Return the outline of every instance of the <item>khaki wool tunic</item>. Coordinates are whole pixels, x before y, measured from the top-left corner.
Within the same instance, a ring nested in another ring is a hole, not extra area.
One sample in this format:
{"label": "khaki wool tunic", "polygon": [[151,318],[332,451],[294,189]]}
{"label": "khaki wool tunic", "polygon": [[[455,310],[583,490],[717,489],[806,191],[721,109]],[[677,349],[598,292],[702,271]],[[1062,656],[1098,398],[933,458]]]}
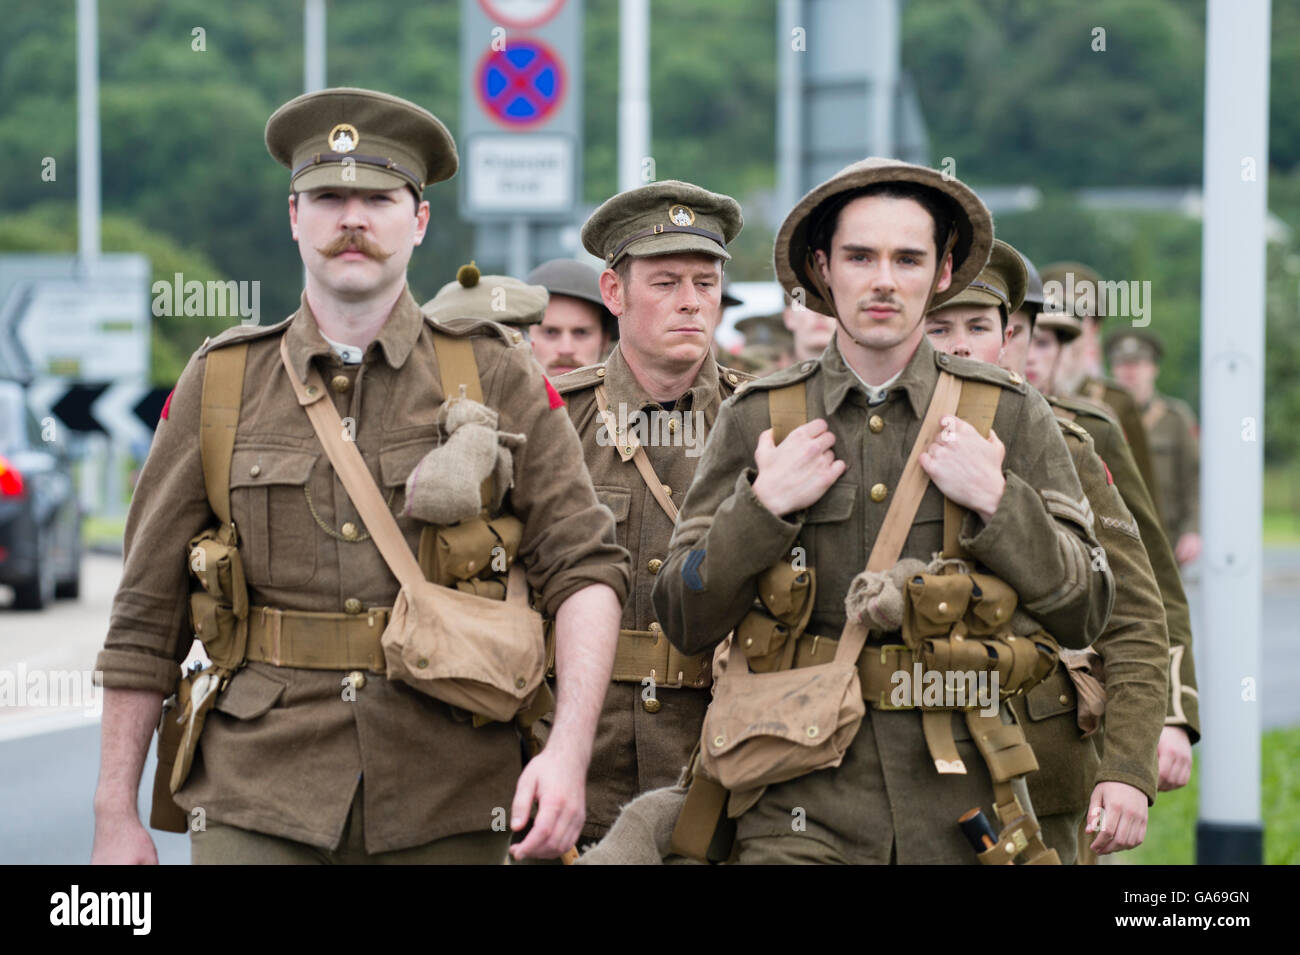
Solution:
{"label": "khaki wool tunic", "polygon": [[[666,563],[655,581],[654,606],[668,636],[685,653],[712,649],[754,604],[757,577],[800,543],[816,576],[816,599],[807,633],[838,637],[845,623],[844,598],[851,580],[865,565],[942,368],[962,377],[997,383],[1003,388],[992,427],[1006,446],[1004,495],[989,525],[967,514],[960,542],[973,557],[1016,589],[1022,606],[1066,647],[1083,647],[1100,635],[1111,610],[1113,582],[1088,521],[1086,500],[1051,410],[1044,399],[1015,376],[989,365],[937,353],[925,338],[880,403],[870,407],[866,388],[831,342],[823,356],[754,382],[724,404],[679,519]],[[790,845],[776,856],[856,863],[976,863],[975,854],[957,827],[957,816],[978,805],[994,820],[990,776],[961,719],[952,721],[958,752],[968,768],[967,775],[938,775],[926,748],[920,712],[869,709],[841,765],[770,787],[736,822],[742,862],[748,847],[778,839]],[[811,508],[778,518],[753,493],[755,445],[770,424],[768,389],[805,380],[808,419],[825,418],[836,437],[833,453],[848,465],[845,472]],[[924,493],[901,556],[928,560],[943,547],[944,498],[932,483]],[[872,635],[872,642],[901,642],[896,634]]]}
{"label": "khaki wool tunic", "polygon": [[[677,400],[670,416],[645,393],[616,345],[604,363],[575,370],[555,380],[582,443],[582,452],[598,498],[612,511],[617,524],[617,542],[630,552],[633,575],[621,625],[623,630],[648,631],[658,625],[650,593],[667,553],[674,526],[631,459],[624,462],[599,415],[594,389],[603,382],[610,411],[635,426],[638,412],[645,414],[646,434],[668,439],[642,442],[656,475],[679,506],[693,478],[722,401],[752,375],[722,367],[708,357],[688,390]],[[701,724],[711,696],[706,673],[699,687],[654,687],[654,704],[647,705],[647,687],[640,682],[611,682],[602,710],[588,778],[586,840],[600,839],[612,825],[621,807],[643,792],[675,783],[699,738]],[[676,674],[657,674],[656,683],[676,683]],[[646,637],[623,636],[622,640],[642,640]]]}
{"label": "khaki wool tunic", "polygon": [[[179,380],[137,485],[126,526],[124,568],[99,666],[107,687],[169,693],[193,637],[188,615],[187,541],[216,522],[205,493],[198,434],[205,355],[230,343],[248,342],[247,362],[230,478],[232,515],[253,607],[332,612],[392,606],[400,586],[367,533],[340,534],[345,522],[364,529],[281,365],[280,340],[286,339],[295,372],[305,379],[309,365],[320,370],[341,417],[355,421],[355,443],[413,552],[425,524],[403,515],[405,480],[418,461],[444,438],[436,418],[443,400],[432,330],[407,289],[359,364],[343,365],[321,336],[306,301],[291,318],[275,326],[231,329],[194,354]],[[355,700],[344,699],[345,673],[254,664],[237,671],[208,717],[190,776],[174,798],[184,810],[202,808],[212,820],[325,848],[337,846],[362,776],[365,849],[371,854],[421,845],[447,835],[489,829],[508,813],[521,765],[520,740],[513,724],[472,725],[470,715],[373,672],[353,685]],[[626,552],[615,543],[613,521],[595,499],[574,430],[523,340],[505,327],[474,319],[436,325],[449,334],[471,338],[486,403],[500,411],[500,430],[528,436],[514,457],[514,482],[507,504],[525,525],[519,552],[539,610],[552,617],[565,599],[583,587],[603,582],[624,600],[629,578]]]}

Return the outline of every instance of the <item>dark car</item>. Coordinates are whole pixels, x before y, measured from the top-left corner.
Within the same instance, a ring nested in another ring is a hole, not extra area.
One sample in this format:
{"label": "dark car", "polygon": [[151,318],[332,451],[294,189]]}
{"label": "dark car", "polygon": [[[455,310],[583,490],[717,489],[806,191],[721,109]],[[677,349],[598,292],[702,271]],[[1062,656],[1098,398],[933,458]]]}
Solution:
{"label": "dark car", "polygon": [[24,388],[15,381],[0,380],[0,582],[15,588],[15,609],[41,609],[57,596],[73,598],[79,595],[81,552],[81,513],[69,457],[61,444],[49,439],[27,405]]}

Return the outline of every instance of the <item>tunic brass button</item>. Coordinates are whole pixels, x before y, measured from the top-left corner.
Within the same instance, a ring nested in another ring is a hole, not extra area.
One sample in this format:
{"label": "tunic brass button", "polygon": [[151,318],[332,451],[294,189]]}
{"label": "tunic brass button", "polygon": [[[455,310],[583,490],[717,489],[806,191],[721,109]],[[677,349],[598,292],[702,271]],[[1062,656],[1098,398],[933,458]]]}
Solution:
{"label": "tunic brass button", "polygon": [[885,424],[882,418],[878,415],[872,415],[869,419],[869,429],[874,433],[880,433],[883,429]]}
{"label": "tunic brass button", "polygon": [[340,374],[333,377],[330,383],[331,387],[335,392],[340,393],[346,392],[350,387],[351,383],[349,378],[345,375]]}
{"label": "tunic brass button", "polygon": [[352,615],[360,614],[362,607],[362,602],[357,598],[347,598],[344,603],[344,607],[345,613]]}
{"label": "tunic brass button", "polygon": [[603,367],[596,369],[596,375],[599,377],[604,377],[606,373],[606,369]]}
{"label": "tunic brass button", "polygon": [[661,632],[661,628],[658,622],[651,622],[649,625],[649,631],[657,636]]}
{"label": "tunic brass button", "polygon": [[1059,703],[1063,705],[1067,705],[1069,701],[1067,694],[1061,694],[1058,698]]}
{"label": "tunic brass button", "polygon": [[650,574],[655,575],[658,573],[662,566],[662,559],[654,558],[648,561],[647,568]]}
{"label": "tunic brass button", "polygon": [[882,483],[876,483],[870,490],[870,496],[873,502],[880,502],[884,501],[888,494],[888,488]]}
{"label": "tunic brass button", "polygon": [[366,678],[364,674],[359,671],[353,671],[349,673],[347,678],[354,690],[360,690],[366,685]]}
{"label": "tunic brass button", "polygon": [[670,418],[667,426],[669,431],[675,433],[678,426],[677,419],[673,418]]}
{"label": "tunic brass button", "polygon": [[646,712],[653,714],[659,712],[662,706],[661,702],[656,698],[652,697],[643,700],[643,707]]}
{"label": "tunic brass button", "polygon": [[737,375],[733,373],[728,373],[727,378],[728,382],[733,385],[737,384],[738,380],[739,380]]}
{"label": "tunic brass button", "polygon": [[250,467],[249,472],[250,476],[255,478],[259,476],[261,472],[260,465],[254,465]]}
{"label": "tunic brass button", "polygon": [[355,524],[351,522],[345,522],[340,529],[342,535],[345,539],[350,541],[355,539],[357,536],[357,528]]}

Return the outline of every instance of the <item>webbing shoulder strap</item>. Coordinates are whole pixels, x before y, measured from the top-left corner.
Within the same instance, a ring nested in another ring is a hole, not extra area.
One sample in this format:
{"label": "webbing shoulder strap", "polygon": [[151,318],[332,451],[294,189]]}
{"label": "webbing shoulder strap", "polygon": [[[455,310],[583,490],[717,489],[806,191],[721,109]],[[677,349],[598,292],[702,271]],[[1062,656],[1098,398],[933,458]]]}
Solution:
{"label": "webbing shoulder strap", "polygon": [[242,397],[242,390],[248,345],[243,343],[210,351],[206,357],[200,411],[200,449],[205,488],[210,507],[225,529],[232,526],[230,502],[230,471]]}
{"label": "webbing shoulder strap", "polygon": [[[678,515],[678,508],[668,495],[663,484],[658,477],[644,449],[634,437],[627,434],[625,447],[632,448],[631,458],[648,489],[666,515],[675,525]],[[608,408],[608,399],[606,389],[602,383],[594,389],[599,413],[611,435],[616,433],[617,424],[616,420]],[[626,456],[619,454],[625,460]]]}
{"label": "webbing shoulder strap", "polygon": [[458,396],[461,384],[465,386],[465,397],[482,404],[483,395],[478,368],[470,338],[455,337],[433,331],[433,344],[439,367],[439,374],[445,401]]}
{"label": "webbing shoulder strap", "polygon": [[[966,380],[960,383],[961,392],[955,415],[970,424],[982,437],[987,438],[998,407],[1002,391],[1000,386],[992,383]],[[967,509],[945,497],[944,528],[944,557],[959,557],[965,555],[959,540],[961,527]]]}
{"label": "webbing shoulder strap", "polygon": [[[483,403],[482,385],[471,339],[467,337],[456,337],[433,331],[433,344],[439,368],[439,378],[445,401],[459,396],[461,386],[465,388],[465,397],[479,403]],[[489,474],[483,481],[480,491],[481,506],[486,511],[490,509],[493,498],[493,475]]]}
{"label": "webbing shoulder strap", "polygon": [[773,445],[780,444],[791,431],[807,422],[806,386],[803,380],[769,391],[768,396]]}

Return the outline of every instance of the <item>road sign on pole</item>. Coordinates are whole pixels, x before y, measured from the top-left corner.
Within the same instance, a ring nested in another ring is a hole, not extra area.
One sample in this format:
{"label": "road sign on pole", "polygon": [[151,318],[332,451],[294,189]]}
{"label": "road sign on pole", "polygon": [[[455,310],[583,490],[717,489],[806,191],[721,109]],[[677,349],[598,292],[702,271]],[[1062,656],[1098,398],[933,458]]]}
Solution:
{"label": "road sign on pole", "polygon": [[582,0],[462,0],[461,53],[462,120],[458,138],[464,158],[460,199],[462,216],[477,223],[512,227],[522,236],[521,227],[533,222],[563,222],[576,216],[580,199],[582,122],[581,93],[582,59]]}

